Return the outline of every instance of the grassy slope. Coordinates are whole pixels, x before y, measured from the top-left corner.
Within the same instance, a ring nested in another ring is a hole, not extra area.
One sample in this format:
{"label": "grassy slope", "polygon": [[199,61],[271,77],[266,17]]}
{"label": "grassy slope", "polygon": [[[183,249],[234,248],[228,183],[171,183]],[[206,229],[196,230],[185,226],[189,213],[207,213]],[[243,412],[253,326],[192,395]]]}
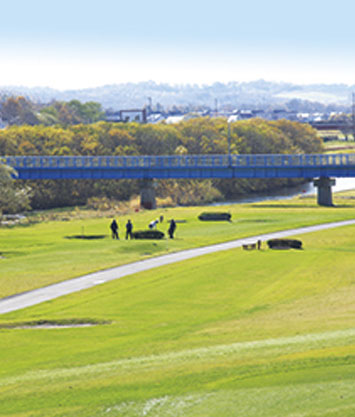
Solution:
{"label": "grassy slope", "polygon": [[[147,257],[187,248],[206,245],[247,236],[301,226],[353,218],[354,203],[349,200],[341,200],[341,205],[335,209],[317,207],[313,199],[295,199],[292,203],[288,202],[249,206],[240,205],[211,209],[229,211],[233,214],[233,223],[217,222],[209,223],[197,221],[197,216],[204,208],[187,208],[165,209],[148,212],[135,213],[132,217],[136,230],[145,228],[151,219],[163,214],[166,220],[173,217],[177,219],[185,219],[186,223],[178,224],[177,237],[174,241],[141,242],[119,241],[112,241],[108,234],[109,219],[91,219],[44,223],[7,229],[0,229],[0,254],[4,259],[0,259],[0,298],[16,293],[26,291],[94,271],[130,262]],[[107,234],[107,238],[102,240],[86,241],[75,239],[68,239],[64,237],[81,234],[84,227],[85,234]],[[127,216],[119,218],[122,236]],[[165,232],[168,226],[166,221],[158,227]]]}
{"label": "grassy slope", "polygon": [[355,152],[355,145],[354,140],[350,141],[340,140],[333,140],[335,141],[331,141],[325,142],[323,143],[326,153],[351,153]]}
{"label": "grassy slope", "polygon": [[[355,268],[355,226],[301,236],[306,250],[246,252],[238,249],[207,256],[133,276],[18,312],[2,316],[1,323],[42,319],[59,319],[86,318],[111,320],[113,324],[79,329],[41,330],[1,330],[0,415],[23,416],[185,416],[190,417],[223,416],[309,416],[351,416],[355,414],[355,329],[354,324]],[[288,216],[280,208],[260,207],[244,213],[245,217],[238,225],[252,235],[258,218],[259,225],[271,225],[284,216],[291,222],[304,224],[321,213],[326,217],[350,215],[353,210],[303,209],[291,208]],[[223,235],[222,229],[216,229],[215,239]]]}

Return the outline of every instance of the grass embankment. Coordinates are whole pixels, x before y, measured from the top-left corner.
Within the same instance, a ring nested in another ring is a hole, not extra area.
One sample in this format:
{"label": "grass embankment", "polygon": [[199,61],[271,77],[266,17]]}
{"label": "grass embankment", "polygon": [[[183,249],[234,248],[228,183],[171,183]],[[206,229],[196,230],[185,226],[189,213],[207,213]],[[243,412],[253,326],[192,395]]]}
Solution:
{"label": "grass embankment", "polygon": [[[71,218],[66,216],[64,221],[50,221],[11,228],[0,228],[0,298],[17,293],[40,287],[95,271],[174,251],[226,241],[248,236],[296,227],[353,218],[354,202],[350,199],[341,199],[337,208],[323,208],[316,206],[315,197],[255,205],[239,205],[218,207],[208,209],[232,212],[232,222],[202,222],[197,219],[198,214],[206,209],[202,207],[162,209],[151,212],[141,212],[119,217],[121,241],[114,241],[110,238],[109,229],[110,218],[92,218],[67,220]],[[178,224],[176,239],[159,241],[123,241],[124,225],[129,217],[133,220],[135,230],[146,229],[149,222],[160,215],[164,215],[164,222],[158,225],[158,229],[166,232],[168,225],[167,220],[171,218],[186,221]],[[95,240],[67,239],[68,236],[83,234],[90,235],[99,235],[106,234],[106,238]]]}
{"label": "grass embankment", "polygon": [[21,416],[212,416],[352,416],[355,410],[355,384],[354,271],[355,226],[301,236],[305,247],[304,251],[261,251],[247,252],[237,249],[199,258],[172,267],[165,267],[106,284],[93,289],[1,317],[2,323],[48,319],[57,321],[83,318],[111,321],[108,325],[77,329],[29,330],[1,330],[0,408],[2,415]]}
{"label": "grass embankment", "polygon": [[[304,251],[273,251],[266,249],[250,252],[237,249],[218,253],[134,275],[21,311],[0,316],[0,324],[47,320],[51,322],[91,321],[111,323],[85,328],[43,329],[0,329],[0,348],[2,365],[0,369],[0,415],[16,417],[71,417],[116,416],[253,417],[283,417],[306,416],[349,417],[355,415],[355,274],[355,226],[298,236],[304,243]],[[235,224],[208,224],[195,222],[196,209],[178,209],[167,212],[177,218],[184,217],[188,223],[179,225],[178,240],[169,243],[183,246],[196,240],[196,244],[229,239],[232,230],[235,235],[252,235],[270,227],[277,229],[353,217],[352,199],[345,200],[349,206],[335,209],[314,207],[303,200],[235,208]],[[108,245],[135,245],[139,242],[113,242],[106,240]],[[41,235],[49,239],[50,233]]]}
{"label": "grass embankment", "polygon": [[355,151],[355,145],[354,140],[351,140],[351,141],[343,139],[344,140],[335,140],[324,142],[323,145],[325,149],[326,153],[354,153]]}

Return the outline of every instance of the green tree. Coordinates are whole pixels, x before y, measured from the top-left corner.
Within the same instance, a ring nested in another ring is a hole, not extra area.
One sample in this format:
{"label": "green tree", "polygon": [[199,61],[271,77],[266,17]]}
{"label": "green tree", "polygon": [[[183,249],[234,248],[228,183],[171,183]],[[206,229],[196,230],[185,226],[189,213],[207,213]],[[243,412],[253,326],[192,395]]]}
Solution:
{"label": "green tree", "polygon": [[67,103],[68,108],[71,109],[80,120],[80,123],[87,124],[96,122],[104,118],[104,113],[100,104],[96,102],[90,102],[82,103],[77,100],[73,100]]}
{"label": "green tree", "polygon": [[5,164],[0,161],[0,216],[5,212],[13,213],[25,209],[29,209],[29,188],[17,188],[14,183],[14,177],[18,175],[15,170],[11,167]]}
{"label": "green tree", "polygon": [[103,120],[104,116],[104,112],[102,110],[101,104],[94,102],[90,102],[82,103],[78,100],[72,100],[68,102],[55,101],[50,105],[43,108],[40,112],[39,119],[45,125],[61,124],[67,126],[67,125],[88,124]]}

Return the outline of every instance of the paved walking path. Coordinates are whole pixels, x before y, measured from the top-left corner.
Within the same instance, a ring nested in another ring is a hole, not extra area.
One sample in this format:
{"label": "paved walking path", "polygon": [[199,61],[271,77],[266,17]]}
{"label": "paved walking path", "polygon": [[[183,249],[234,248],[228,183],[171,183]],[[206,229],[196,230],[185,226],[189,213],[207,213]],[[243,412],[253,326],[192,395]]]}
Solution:
{"label": "paved walking path", "polygon": [[0,314],[22,309],[31,306],[75,292],[90,288],[94,286],[140,272],[165,265],[220,251],[241,247],[244,244],[254,243],[259,239],[263,241],[275,238],[281,238],[339,227],[351,225],[355,225],[355,219],[351,220],[323,224],[281,231],[263,234],[214,245],[186,250],[128,264],[106,270],[93,273],[83,276],[24,293],[11,296],[0,300]]}

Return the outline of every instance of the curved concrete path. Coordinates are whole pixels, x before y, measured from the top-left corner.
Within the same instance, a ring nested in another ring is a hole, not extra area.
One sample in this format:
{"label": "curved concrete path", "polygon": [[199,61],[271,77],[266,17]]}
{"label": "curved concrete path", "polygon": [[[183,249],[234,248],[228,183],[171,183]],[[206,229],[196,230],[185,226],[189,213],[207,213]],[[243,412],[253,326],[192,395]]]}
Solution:
{"label": "curved concrete path", "polygon": [[240,247],[244,244],[252,243],[259,239],[263,241],[275,238],[281,238],[329,229],[343,226],[354,225],[355,219],[350,220],[323,224],[281,231],[258,235],[250,237],[204,247],[186,250],[140,261],[106,270],[100,271],[31,291],[14,295],[0,300],[0,314],[22,309],[31,306],[75,292],[90,288],[100,284],[154,268],[173,263],[216,252]]}

